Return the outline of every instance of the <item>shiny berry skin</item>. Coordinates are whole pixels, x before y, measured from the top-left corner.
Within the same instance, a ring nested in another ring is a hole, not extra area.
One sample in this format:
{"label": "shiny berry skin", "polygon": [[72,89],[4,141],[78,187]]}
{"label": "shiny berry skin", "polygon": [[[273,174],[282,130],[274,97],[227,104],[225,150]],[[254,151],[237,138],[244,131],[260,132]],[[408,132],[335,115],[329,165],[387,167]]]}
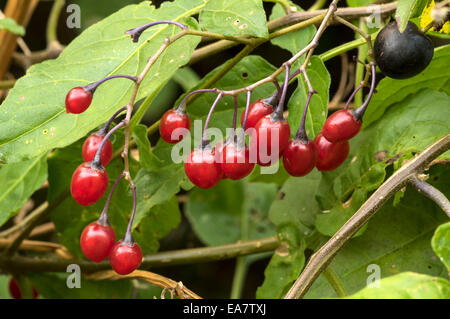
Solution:
{"label": "shiny berry skin", "polygon": [[355,117],[350,110],[346,109],[342,109],[333,113],[326,121],[322,129],[322,133],[325,138],[329,141],[333,143],[351,139],[353,137],[359,132],[361,128],[362,122],[355,119]]}
{"label": "shiny berry skin", "polygon": [[[250,128],[254,128],[258,121],[265,116],[271,114],[274,110],[273,106],[264,101],[264,99],[259,99],[251,104],[249,107],[247,118],[246,127],[246,129]],[[245,110],[244,110],[241,117],[241,125],[243,125],[243,123],[245,115]]]}
{"label": "shiny berry skin", "polygon": [[92,96],[91,92],[87,91],[82,87],[75,87],[70,90],[66,96],[65,103],[67,113],[79,114],[85,111],[90,105],[92,101]]}
{"label": "shiny berry skin", "polygon": [[283,153],[283,163],[285,168],[288,173],[292,176],[298,177],[307,175],[308,173],[312,171],[316,164],[318,156],[318,153],[314,141],[310,140],[306,142],[299,139],[295,139],[290,140],[288,145],[285,149]]}
{"label": "shiny berry skin", "polygon": [[241,179],[245,177],[251,173],[253,169],[255,164],[250,162],[249,148],[246,146],[239,147],[236,143],[231,142],[225,145],[222,150],[221,155],[222,155],[221,168],[225,176],[233,180],[237,180]]}
{"label": "shiny berry skin", "polygon": [[125,275],[132,272],[138,268],[142,261],[142,251],[140,247],[137,243],[128,244],[122,241],[118,241],[113,247],[110,256],[110,263],[115,272],[121,275]]}
{"label": "shiny berry skin", "polygon": [[341,165],[345,160],[349,153],[349,145],[348,141],[343,141],[335,143],[328,141],[320,132],[316,137],[314,141],[318,152],[318,156],[316,166],[319,171],[330,171],[335,169]]}
{"label": "shiny berry skin", "polygon": [[103,196],[107,189],[108,185],[108,176],[106,171],[101,167],[95,167],[91,162],[79,165],[72,175],[71,186],[71,193],[74,200],[81,205],[86,206],[94,204]]}
{"label": "shiny berry skin", "polygon": [[221,169],[221,165],[216,160],[216,156],[210,148],[201,149],[197,148],[192,151],[188,157],[184,165],[186,174],[190,181],[195,185],[200,188],[205,189],[210,188],[216,185],[221,179],[223,174]]}
{"label": "shiny berry skin", "polygon": [[[85,141],[82,148],[82,154],[84,162],[89,162],[93,160],[96,153],[103,139],[105,137],[97,133],[93,133]],[[112,157],[113,147],[111,141],[108,139],[105,143],[101,152],[100,156],[102,165],[105,166],[109,163]]]}
{"label": "shiny berry skin", "polygon": [[[282,155],[284,150],[288,144],[290,137],[290,127],[286,120],[282,119],[273,119],[271,115],[267,115],[258,121],[255,127],[255,131],[251,138],[250,145],[251,151],[256,153],[257,163],[262,166],[269,166],[276,162]],[[277,157],[276,154],[272,154],[272,148],[278,151]],[[272,133],[276,139],[272,140]]]}
{"label": "shiny berry skin", "polygon": [[115,243],[116,239],[116,235],[114,229],[109,225],[102,225],[97,221],[92,223],[85,227],[83,231],[80,239],[80,243],[81,249],[83,253],[88,259],[97,263],[106,259],[110,254]]}
{"label": "shiny berry skin", "polygon": [[172,134],[176,128],[183,128],[190,131],[191,123],[190,118],[186,113],[179,111],[175,109],[171,109],[166,112],[163,116],[160,123],[159,129],[161,138],[168,143],[174,144],[182,140],[187,133],[187,130],[183,135],[175,134],[172,137]]}
{"label": "shiny berry skin", "polygon": [[[18,284],[14,278],[11,278],[8,285],[9,291],[10,294],[13,299],[22,299],[22,294],[20,290],[20,288]],[[39,293],[33,285],[32,287],[33,299],[36,299],[39,295]]]}
{"label": "shiny berry skin", "polygon": [[405,79],[416,75],[423,71],[429,64],[433,56],[434,51],[432,42],[422,33],[414,23],[408,22],[405,30],[401,34],[398,28],[397,22],[393,21],[384,27],[378,34],[374,43],[374,56],[377,64],[382,72],[387,76],[396,79]]}

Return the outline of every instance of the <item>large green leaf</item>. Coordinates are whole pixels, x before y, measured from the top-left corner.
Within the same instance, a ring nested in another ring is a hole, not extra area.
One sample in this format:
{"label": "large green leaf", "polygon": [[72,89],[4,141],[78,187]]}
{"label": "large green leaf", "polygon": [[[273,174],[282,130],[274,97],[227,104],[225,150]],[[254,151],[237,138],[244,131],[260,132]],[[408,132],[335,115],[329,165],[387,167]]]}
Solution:
{"label": "large green leaf", "polygon": [[386,77],[380,81],[377,87],[378,92],[373,97],[363,118],[363,125],[367,126],[381,118],[388,108],[409,96],[416,93],[422,89],[426,88],[430,88],[434,90],[446,92],[450,96],[450,70],[447,66],[450,58],[450,45],[446,45],[435,49],[434,56],[431,62],[423,72],[411,78],[402,80],[397,80]]}
{"label": "large green leaf", "polygon": [[277,232],[282,243],[273,255],[269,264],[265,271],[265,279],[263,285],[258,288],[257,293],[257,298],[281,298],[296,279],[303,268],[305,260],[304,251],[306,248],[304,237],[310,233],[314,226],[315,218],[319,211],[316,201],[312,200],[317,189],[320,179],[320,175],[316,170],[305,177],[299,178],[289,177],[278,194],[278,198],[271,206],[269,215],[271,220],[277,227]]}
{"label": "large green leaf", "polygon": [[[190,27],[196,28],[189,16],[196,14],[204,6],[205,0],[179,0],[165,3],[157,9],[148,2],[127,6],[84,31],[81,35],[71,42],[57,59],[46,61],[30,68],[25,76],[19,79],[0,108],[0,160],[4,162],[16,162],[42,154],[52,148],[64,147],[77,140],[108,119],[118,108],[126,104],[131,96],[133,86],[131,81],[124,79],[111,80],[99,87],[96,91],[92,104],[86,112],[78,115],[65,113],[64,101],[66,93],[73,87],[87,84],[113,74],[135,74],[143,69],[147,61],[161,46],[165,38],[180,32],[178,27],[171,25],[159,25],[144,32],[138,43],[133,43],[128,35],[124,34],[126,30],[153,20],[169,20],[189,22]],[[151,94],[170,78],[178,68],[186,63],[194,49],[200,40],[199,36],[185,36],[174,43],[164,52],[153,66],[141,86],[137,97],[138,99]]]}
{"label": "large green leaf", "polygon": [[432,239],[432,247],[436,254],[448,269],[450,269],[450,223],[448,222],[439,226],[436,230],[434,235]]}
{"label": "large green leaf", "polygon": [[139,153],[139,160],[142,168],[147,169],[154,169],[158,168],[161,164],[161,160],[154,155],[151,149],[151,146],[147,136],[147,126],[139,124],[134,128],[133,133],[133,137],[138,147]]}
{"label": "large green leaf", "polygon": [[3,165],[0,170],[0,226],[4,224],[10,217],[16,214],[21,207],[37,189],[39,189],[47,178],[47,166],[46,153],[44,155],[22,162]]}
{"label": "large green leaf", "polygon": [[268,31],[266,21],[266,17],[262,3],[262,0],[249,0],[245,1],[237,0],[229,0],[225,1],[221,0],[209,0],[208,2],[201,11],[199,17],[200,23],[202,28],[212,32],[230,36],[235,35],[249,34],[258,37],[268,37]]}
{"label": "large green leaf", "polygon": [[206,245],[218,245],[236,242],[241,239],[244,231],[241,227],[243,218],[248,220],[247,239],[255,239],[270,236],[275,234],[273,226],[267,218],[268,210],[276,195],[276,187],[270,184],[250,183],[243,181],[222,180],[215,188],[205,190],[196,188],[190,192],[186,210],[187,215],[197,235]]}
{"label": "large green leaf", "polygon": [[[446,216],[436,204],[428,199],[419,195],[415,189],[408,187],[402,200],[397,206],[393,206],[393,199],[387,202],[372,218],[365,232],[360,236],[352,239],[343,247],[332,261],[331,266],[343,284],[347,293],[352,294],[365,287],[369,276],[374,273],[367,267],[371,265],[379,266],[381,279],[407,270],[435,276],[447,277],[447,271],[444,266],[435,255],[430,245],[430,241],[436,227],[446,221]],[[428,173],[433,177],[431,183],[449,197],[450,193],[448,182],[450,170],[438,167],[432,167]],[[307,295],[308,298],[321,298],[336,297],[335,292],[322,275],[313,285]]]}
{"label": "large green leaf", "polygon": [[24,36],[25,34],[25,30],[23,26],[19,25],[11,18],[0,18],[0,29],[4,29],[17,35]]}
{"label": "large green leaf", "polygon": [[403,0],[399,2],[396,11],[395,16],[399,21],[399,29],[401,33],[405,30],[408,20],[420,16],[427,3],[428,0]]}
{"label": "large green leaf", "polygon": [[345,213],[346,218],[342,218],[342,205],[347,202],[352,194],[359,195],[351,198],[359,203],[364,202],[369,192],[377,188],[383,182],[386,173],[384,169],[394,162],[394,168],[398,168],[404,160],[411,158],[413,153],[419,152],[433,142],[449,132],[450,128],[450,97],[444,93],[428,90],[423,90],[399,103],[394,107],[389,109],[382,118],[376,124],[369,127],[351,141],[351,151],[345,163],[337,169],[331,172],[324,173],[317,195],[322,211],[332,211],[320,216],[320,229],[328,236],[341,227],[346,220],[355,212],[359,205],[350,205]]}
{"label": "large green leaf", "polygon": [[379,283],[381,287],[367,287],[347,298],[356,299],[450,299],[450,282],[442,278],[429,276],[411,272],[405,272],[383,279]]}

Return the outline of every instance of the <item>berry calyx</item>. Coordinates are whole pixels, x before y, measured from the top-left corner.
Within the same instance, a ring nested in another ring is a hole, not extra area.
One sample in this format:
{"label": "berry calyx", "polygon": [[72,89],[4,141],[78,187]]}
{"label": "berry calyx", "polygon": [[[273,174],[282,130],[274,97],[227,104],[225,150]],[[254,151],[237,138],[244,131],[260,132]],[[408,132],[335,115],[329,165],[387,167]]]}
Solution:
{"label": "berry calyx", "polygon": [[221,163],[221,168],[224,175],[229,178],[233,180],[237,180],[241,179],[245,177],[251,173],[253,169],[255,164],[250,162],[250,157],[248,148],[244,143],[234,142],[227,143],[223,148],[221,154],[222,158]]}
{"label": "berry calyx", "polygon": [[349,153],[349,144],[347,140],[335,143],[330,142],[324,137],[322,133],[319,133],[316,137],[314,141],[318,154],[316,166],[319,171],[330,171],[335,169],[341,165],[345,160]]}
{"label": "berry calyx", "polygon": [[88,90],[82,87],[75,87],[70,90],[66,96],[65,103],[67,113],[79,114],[85,111],[90,105],[92,101],[92,93]]}
{"label": "berry calyx", "polygon": [[[187,133],[191,126],[191,122],[189,117],[187,113],[178,109],[171,109],[166,112],[163,116],[160,123],[159,129],[161,138],[168,143],[174,144],[182,140]],[[173,132],[178,128],[182,128],[187,130],[182,134],[178,134]]]}
{"label": "berry calyx", "polygon": [[[104,134],[100,131],[90,135],[85,141],[82,148],[82,155],[85,162],[89,162],[93,160],[98,149],[100,145],[104,138]],[[112,142],[108,139],[105,143],[102,149],[101,154],[101,162],[104,167],[111,161],[113,150]]]}
{"label": "berry calyx", "polygon": [[223,174],[221,169],[221,165],[216,160],[216,155],[213,151],[209,146],[204,146],[206,147],[197,148],[192,151],[189,155],[184,165],[185,170],[186,174],[190,181],[198,187],[205,189],[210,188],[216,185],[221,179]]}
{"label": "berry calyx", "polygon": [[121,275],[125,275],[132,272],[138,268],[142,261],[142,251],[139,245],[135,242],[128,242],[125,240],[121,240],[116,243],[113,247],[110,256],[110,263],[115,272]]}
{"label": "berry calyx", "polygon": [[387,76],[396,79],[405,79],[416,75],[424,70],[430,62],[433,56],[434,51],[432,43],[417,27],[414,23],[408,21],[406,28],[402,33],[399,31],[397,22],[393,21],[387,25],[380,31],[375,40],[374,47],[374,56],[377,64],[382,72]]}
{"label": "berry calyx", "polygon": [[103,224],[100,220],[92,223],[85,227],[83,231],[80,239],[80,243],[81,249],[83,253],[88,259],[97,263],[106,259],[110,254],[115,243],[116,239],[116,235],[114,229],[108,224]]}
{"label": "berry calyx", "polygon": [[[259,99],[252,103],[249,107],[246,125],[245,129],[254,128],[258,121],[265,116],[271,114],[274,110],[274,108],[276,97],[270,97],[265,99]],[[243,127],[245,115],[245,110],[244,110],[241,117],[241,124]]]}
{"label": "berry calyx", "polygon": [[258,122],[255,126],[255,130],[250,143],[250,147],[252,151],[257,157],[257,163],[262,166],[269,166],[276,162],[282,155],[284,150],[288,144],[290,136],[290,127],[286,120],[275,112],[270,115],[267,115],[258,121]]}
{"label": "berry calyx", "polygon": [[357,120],[355,116],[351,110],[346,109],[342,109],[333,113],[326,121],[322,129],[322,133],[325,138],[329,141],[333,143],[351,139],[353,137],[361,130],[362,120]]}
{"label": "berry calyx", "polygon": [[81,205],[86,206],[94,204],[103,196],[107,189],[108,185],[108,177],[107,173],[101,165],[96,165],[95,162],[90,162],[79,165],[72,175],[71,184],[71,193],[74,200]]}
{"label": "berry calyx", "polygon": [[316,164],[318,156],[318,152],[316,147],[314,141],[308,139],[304,140],[295,138],[290,140],[288,144],[283,153],[283,163],[285,168],[288,173],[292,176],[298,177],[307,175],[308,173],[312,171]]}
{"label": "berry calyx", "polygon": [[[22,299],[22,294],[20,290],[20,288],[17,282],[14,278],[11,278],[8,285],[9,292],[12,298],[15,299]],[[33,299],[36,299],[39,295],[39,293],[33,285],[32,287]]]}

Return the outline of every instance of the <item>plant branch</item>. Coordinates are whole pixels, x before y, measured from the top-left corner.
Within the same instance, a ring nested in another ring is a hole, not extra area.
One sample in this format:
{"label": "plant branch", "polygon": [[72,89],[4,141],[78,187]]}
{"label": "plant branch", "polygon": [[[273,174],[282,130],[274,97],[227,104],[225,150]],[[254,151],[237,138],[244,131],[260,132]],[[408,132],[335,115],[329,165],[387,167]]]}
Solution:
{"label": "plant branch", "polygon": [[411,186],[415,187],[418,191],[426,196],[435,202],[447,215],[450,219],[450,202],[444,194],[434,187],[418,177],[417,175],[412,175],[408,181]]}
{"label": "plant branch", "polygon": [[17,80],[3,80],[5,81],[0,81],[0,90],[7,89],[9,89],[13,87],[16,81]]}
{"label": "plant branch", "polygon": [[394,194],[408,183],[411,177],[421,172],[436,158],[450,148],[450,133],[435,142],[429,146],[399,169],[378,188],[360,208],[341,228],[332,238],[315,253],[314,253],[303,271],[285,296],[285,299],[289,299],[302,298],[320,274],[330,263],[334,257],[344,245],[389,199]]}

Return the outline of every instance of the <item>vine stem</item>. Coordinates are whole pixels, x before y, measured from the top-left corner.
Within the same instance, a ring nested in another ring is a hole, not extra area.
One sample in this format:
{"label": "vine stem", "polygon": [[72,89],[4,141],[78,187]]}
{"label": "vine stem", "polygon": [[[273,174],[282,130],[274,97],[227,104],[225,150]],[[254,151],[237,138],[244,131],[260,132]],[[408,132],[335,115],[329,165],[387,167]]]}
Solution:
{"label": "vine stem", "polygon": [[349,220],[318,250],[314,253],[298,278],[283,298],[288,299],[303,298],[308,290],[321,273],[330,263],[334,257],[345,244],[374,215],[389,199],[392,196],[409,182],[411,177],[421,172],[437,157],[447,151],[450,147],[450,133],[430,145],[399,169],[386,180],[369,198]]}
{"label": "vine stem", "polygon": [[415,187],[418,191],[434,201],[447,215],[450,219],[450,202],[444,194],[434,187],[418,177],[417,175],[412,175],[408,181],[411,186]]}
{"label": "vine stem", "polygon": [[338,297],[342,298],[346,296],[347,296],[345,290],[341,281],[337,275],[329,265],[323,272],[323,274],[326,279],[336,293]]}

